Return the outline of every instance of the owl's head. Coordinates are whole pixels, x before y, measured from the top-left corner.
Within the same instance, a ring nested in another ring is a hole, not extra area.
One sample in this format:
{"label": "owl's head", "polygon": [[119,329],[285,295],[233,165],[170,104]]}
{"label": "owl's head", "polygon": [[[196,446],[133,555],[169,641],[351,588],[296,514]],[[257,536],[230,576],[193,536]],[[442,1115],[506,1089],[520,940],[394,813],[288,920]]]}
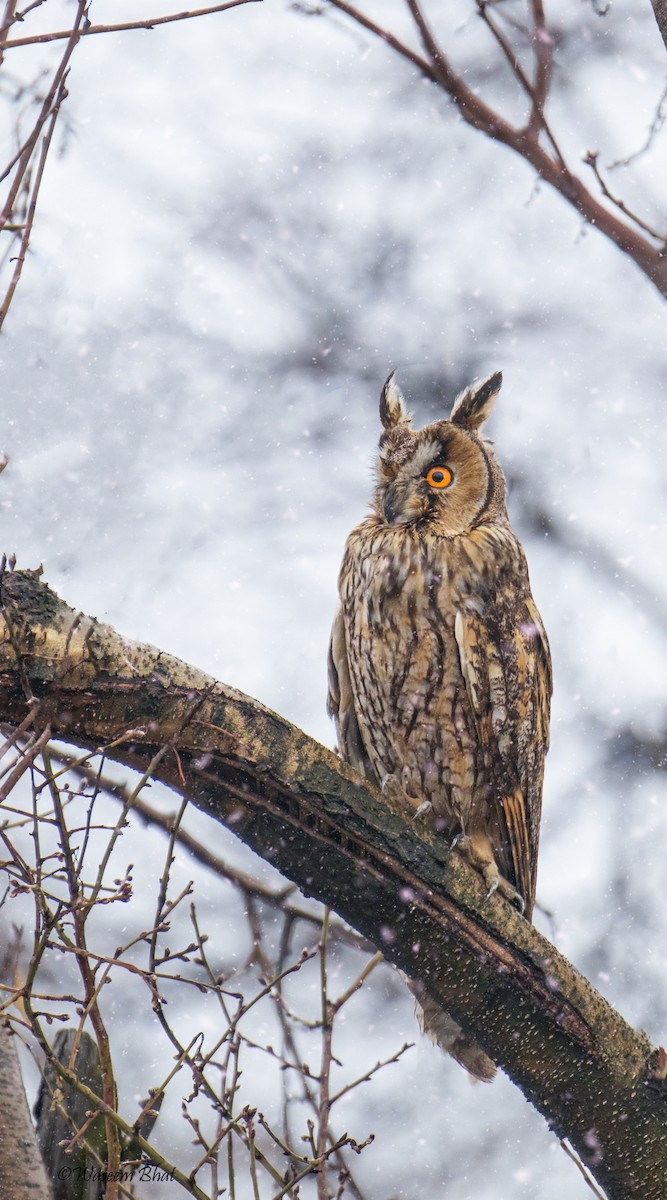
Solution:
{"label": "owl's head", "polygon": [[480,430],[489,416],[502,382],[502,372],[496,372],[483,380],[468,387],[455,400],[449,419],[436,422],[420,430],[412,429],[404,400],[392,373],[384,386],[380,402],[380,415],[384,431],[380,439],[374,507],[377,516],[388,524],[405,525],[424,522],[446,536],[455,536],[484,521],[507,520],[504,476],[490,445],[480,437]]}

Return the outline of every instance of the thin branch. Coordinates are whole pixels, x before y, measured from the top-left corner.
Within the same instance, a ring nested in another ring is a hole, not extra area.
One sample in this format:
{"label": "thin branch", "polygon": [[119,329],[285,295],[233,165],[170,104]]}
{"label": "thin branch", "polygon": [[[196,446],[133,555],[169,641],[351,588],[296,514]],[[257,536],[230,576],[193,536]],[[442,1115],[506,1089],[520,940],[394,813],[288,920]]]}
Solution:
{"label": "thin branch", "polygon": [[553,38],[547,27],[544,9],[543,0],[532,0],[533,22],[533,43],[535,58],[534,97],[534,108],[531,116],[530,127],[536,129],[544,117],[544,110],[548,94],[551,76],[553,57]]}
{"label": "thin branch", "polygon": [[[323,914],[310,911],[289,901],[296,889],[294,884],[273,887],[231,865],[217,853],[179,824],[176,831],[176,842],[190,853],[195,860],[239,888],[246,897],[257,899],[281,912],[295,921],[301,921],[321,929]],[[52,748],[50,752],[51,758],[61,764],[65,770],[69,768],[84,781],[120,801],[150,824],[171,835],[176,818],[174,813],[160,811],[146,801],[132,789],[133,799],[129,802],[130,790],[126,785],[102,775],[101,769],[95,770],[81,759]],[[329,935],[331,939],[368,954],[374,954],[375,946],[334,917],[330,922]]]}
{"label": "thin branch", "polygon": [[[70,60],[81,34],[87,7],[88,0],[78,0],[72,28],[67,31],[67,43],[35,122],[33,128],[12,168],[14,173],[0,216],[0,231],[17,224],[12,219],[17,198],[26,185],[31,193],[26,221],[17,223],[22,230],[16,266],[0,309],[0,328],[6,315],[20,277],[27,249],[46,160],[57,117],[66,94],[64,84]],[[40,136],[46,126],[47,132],[42,148],[35,180],[30,189],[29,180],[32,158]],[[6,561],[3,557],[0,575],[4,574]]]}
{"label": "thin branch", "polygon": [[320,994],[321,1016],[321,1062],[319,1076],[318,1126],[316,1144],[316,1157],[322,1165],[317,1177],[317,1192],[318,1200],[328,1200],[327,1172],[324,1168],[324,1163],[328,1140],[330,1111],[331,1107],[330,1088],[330,1075],[333,1058],[332,1042],[333,1036],[333,1014],[328,995],[328,983],[327,960],[329,912],[326,908],[320,947]]}
{"label": "thin branch", "polygon": [[395,1054],[387,1058],[376,1063],[363,1074],[343,1087],[330,1098],[330,1108],[345,1095],[354,1090],[362,1084],[369,1081],[376,1074],[382,1069],[387,1066],[398,1062],[405,1052],[414,1047],[414,1043],[405,1043]]}
{"label": "thin branch", "polygon": [[655,139],[662,129],[664,125],[667,112],[667,86],[665,86],[658,102],[644,143],[635,151],[622,158],[611,163],[608,168],[611,172],[621,166],[627,166],[645,154],[651,147]]}
{"label": "thin branch", "polygon": [[[208,7],[117,24],[91,25],[81,31],[81,37],[134,30],[151,30],[161,25],[193,19],[218,13],[244,5],[254,3],[261,3],[263,0],[225,0],[227,2]],[[70,36],[71,32],[65,30],[7,40],[0,47],[0,51],[25,46],[48,43],[64,39]]]}
{"label": "thin branch", "polygon": [[6,739],[0,746],[0,759],[4,756],[6,752],[24,738],[28,730],[32,726],[34,719],[34,710],[28,712],[24,720],[19,727],[13,730],[7,730]]}
{"label": "thin branch", "polygon": [[491,16],[489,0],[477,0],[480,15],[496,41],[520,85],[531,102],[531,109],[525,133],[537,140],[541,130],[545,133],[550,143],[557,161],[565,168],[565,159],[545,115],[545,108],[550,78],[552,47],[552,40],[544,23],[544,15],[540,0],[533,0],[533,6],[535,27],[531,40],[534,48],[535,62],[535,82],[531,82],[521,66],[518,55],[500,28],[497,20]]}
{"label": "thin branch", "polygon": [[347,15],[363,28],[367,30],[384,42],[403,57],[414,64],[423,74],[433,82],[437,82],[437,76],[428,60],[420,56],[406,44],[402,42],[388,30],[373,21],[346,0],[328,0],[329,4]]}
{"label": "thin branch", "polygon": [[0,66],[2,65],[3,57],[3,45],[8,31],[16,19],[15,11],[16,7],[16,0],[6,0],[3,14],[0,20]]}
{"label": "thin branch", "polygon": [[0,308],[0,330],[4,322],[22,273],[33,226],[37,202],[50,146],[61,106],[67,95],[65,83],[66,73],[59,88],[50,113],[34,179],[31,183],[31,195],[26,220],[22,228],[19,252],[15,260],[15,268]]}
{"label": "thin branch", "polygon": [[[27,746],[0,789],[0,804],[4,802],[25,772],[31,767],[50,739],[50,730],[48,725],[38,738]],[[32,712],[29,716],[32,721]]]}
{"label": "thin branch", "polygon": [[19,160],[19,166],[14,183],[10,189],[0,216],[0,229],[2,229],[10,218],[22,179],[42,130],[48,120],[66,74],[71,56],[81,36],[81,28],[87,5],[87,0],[79,0],[72,28],[67,33],[68,43],[52,81],[31,134],[27,140]]}
{"label": "thin branch", "polygon": [[[68,886],[70,904],[74,922],[74,938],[78,950],[77,963],[84,989],[85,1015],[89,1016],[94,1032],[98,1051],[102,1082],[102,1097],[108,1109],[116,1109],[116,1087],[109,1036],[99,1005],[99,994],[106,977],[105,973],[96,981],[87,950],[86,922],[90,909],[81,903],[81,886],[75,864],[59,790],[52,780],[48,752],[44,750],[43,755],[58,827]],[[121,1158],[121,1150],[117,1127],[107,1114],[105,1122],[109,1178],[105,1200],[116,1200],[118,1193],[118,1176]]]}
{"label": "thin branch", "polygon": [[560,1145],[563,1150],[575,1165],[584,1179],[588,1187],[594,1194],[597,1200],[606,1200],[604,1194],[596,1187],[590,1174],[577,1154],[571,1148],[564,1139],[560,1139]]}
{"label": "thin branch", "polygon": [[[555,144],[553,157],[541,144],[530,121],[526,127],[515,127],[474,92],[454,69],[432,33],[418,0],[405,0],[426,51],[425,60],[393,36],[388,30],[369,20],[358,8],[344,0],[328,0],[329,5],[344,13],[417,67],[425,77],[439,86],[449,95],[465,122],[492,139],[511,148],[533,167],[539,177],[560,193],[585,221],[599,230],[636,264],[653,283],[662,296],[667,297],[667,258],[662,237],[650,231],[649,236],[658,238],[660,245],[656,246],[644,236],[649,230],[644,222],[636,220],[634,214],[620,208],[627,220],[623,220],[593,196],[582,180],[565,165],[560,152]],[[546,54],[536,76],[538,89],[544,89],[546,77]],[[528,85],[533,96],[541,94]]]}
{"label": "thin branch", "polygon": [[[68,1068],[55,1057],[39,1020],[30,1012],[32,1027],[36,1033],[41,1047],[49,1062],[58,1076],[85,1097],[92,1110],[99,1109],[131,1143],[135,1143],[147,1160],[156,1164],[198,1200],[210,1200],[206,1193],[164,1156],[158,1149],[139,1134],[128,1122],[123,1119],[113,1106],[107,1105],[102,1098],[81,1082],[74,1071]],[[26,1001],[26,1009],[30,1010],[29,1001]]]}
{"label": "thin branch", "polygon": [[635,223],[652,237],[661,242],[667,249],[667,237],[654,229],[628,208],[624,201],[613,195],[602,177],[598,164],[599,155],[595,152],[588,152],[583,160],[592,170],[604,196]]}

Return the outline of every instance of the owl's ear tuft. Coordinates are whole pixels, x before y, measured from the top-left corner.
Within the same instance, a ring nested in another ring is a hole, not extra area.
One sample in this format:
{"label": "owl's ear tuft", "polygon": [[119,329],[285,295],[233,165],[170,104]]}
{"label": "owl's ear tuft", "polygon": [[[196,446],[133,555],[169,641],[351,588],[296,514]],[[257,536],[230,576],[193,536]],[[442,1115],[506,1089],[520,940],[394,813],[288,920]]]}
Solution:
{"label": "owl's ear tuft", "polygon": [[479,431],[490,415],[493,405],[502,385],[502,371],[497,371],[480,381],[469,386],[456,398],[449,418],[452,423],[474,431]]}
{"label": "owl's ear tuft", "polygon": [[395,380],[395,372],[392,371],[384,385],[380,400],[380,416],[383,427],[388,431],[400,425],[409,424],[410,416],[406,407],[404,398]]}

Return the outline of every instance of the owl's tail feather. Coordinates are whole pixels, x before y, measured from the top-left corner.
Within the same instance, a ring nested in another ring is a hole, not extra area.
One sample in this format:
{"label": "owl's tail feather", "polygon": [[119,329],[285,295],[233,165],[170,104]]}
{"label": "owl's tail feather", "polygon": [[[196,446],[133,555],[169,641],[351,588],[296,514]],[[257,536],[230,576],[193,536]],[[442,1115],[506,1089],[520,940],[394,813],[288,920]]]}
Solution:
{"label": "owl's tail feather", "polygon": [[441,1009],[436,1002],[422,993],[417,1000],[416,1013],[422,1032],[428,1035],[434,1043],[463,1067],[473,1079],[489,1083],[494,1077],[497,1069],[495,1064],[474,1040],[465,1033],[452,1017]]}

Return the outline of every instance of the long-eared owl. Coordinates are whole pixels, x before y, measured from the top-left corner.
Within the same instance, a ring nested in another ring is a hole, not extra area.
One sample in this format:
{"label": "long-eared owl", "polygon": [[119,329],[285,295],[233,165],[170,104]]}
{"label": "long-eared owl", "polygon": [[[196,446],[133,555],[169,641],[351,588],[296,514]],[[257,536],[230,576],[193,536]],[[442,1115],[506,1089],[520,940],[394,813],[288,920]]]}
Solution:
{"label": "long-eared owl", "polygon": [[[415,811],[430,813],[436,830],[456,843],[482,873],[488,887],[518,900],[530,920],[534,903],[544,761],[548,746],[551,675],[548,641],[531,592],[525,556],[508,520],[504,474],[489,443],[479,436],[503,382],[500,371],[466,389],[454,402],[450,417],[416,431],[392,374],[385,385],[380,404],[381,425],[376,486],[370,514],[349,534],[339,577],[340,608],[333,625],[329,661],[329,711],[335,720],[340,754],[373,783],[402,796]],[[422,1019],[428,1032],[475,1076],[490,1079],[495,1068],[485,1054],[447,1017],[425,1001]]]}

